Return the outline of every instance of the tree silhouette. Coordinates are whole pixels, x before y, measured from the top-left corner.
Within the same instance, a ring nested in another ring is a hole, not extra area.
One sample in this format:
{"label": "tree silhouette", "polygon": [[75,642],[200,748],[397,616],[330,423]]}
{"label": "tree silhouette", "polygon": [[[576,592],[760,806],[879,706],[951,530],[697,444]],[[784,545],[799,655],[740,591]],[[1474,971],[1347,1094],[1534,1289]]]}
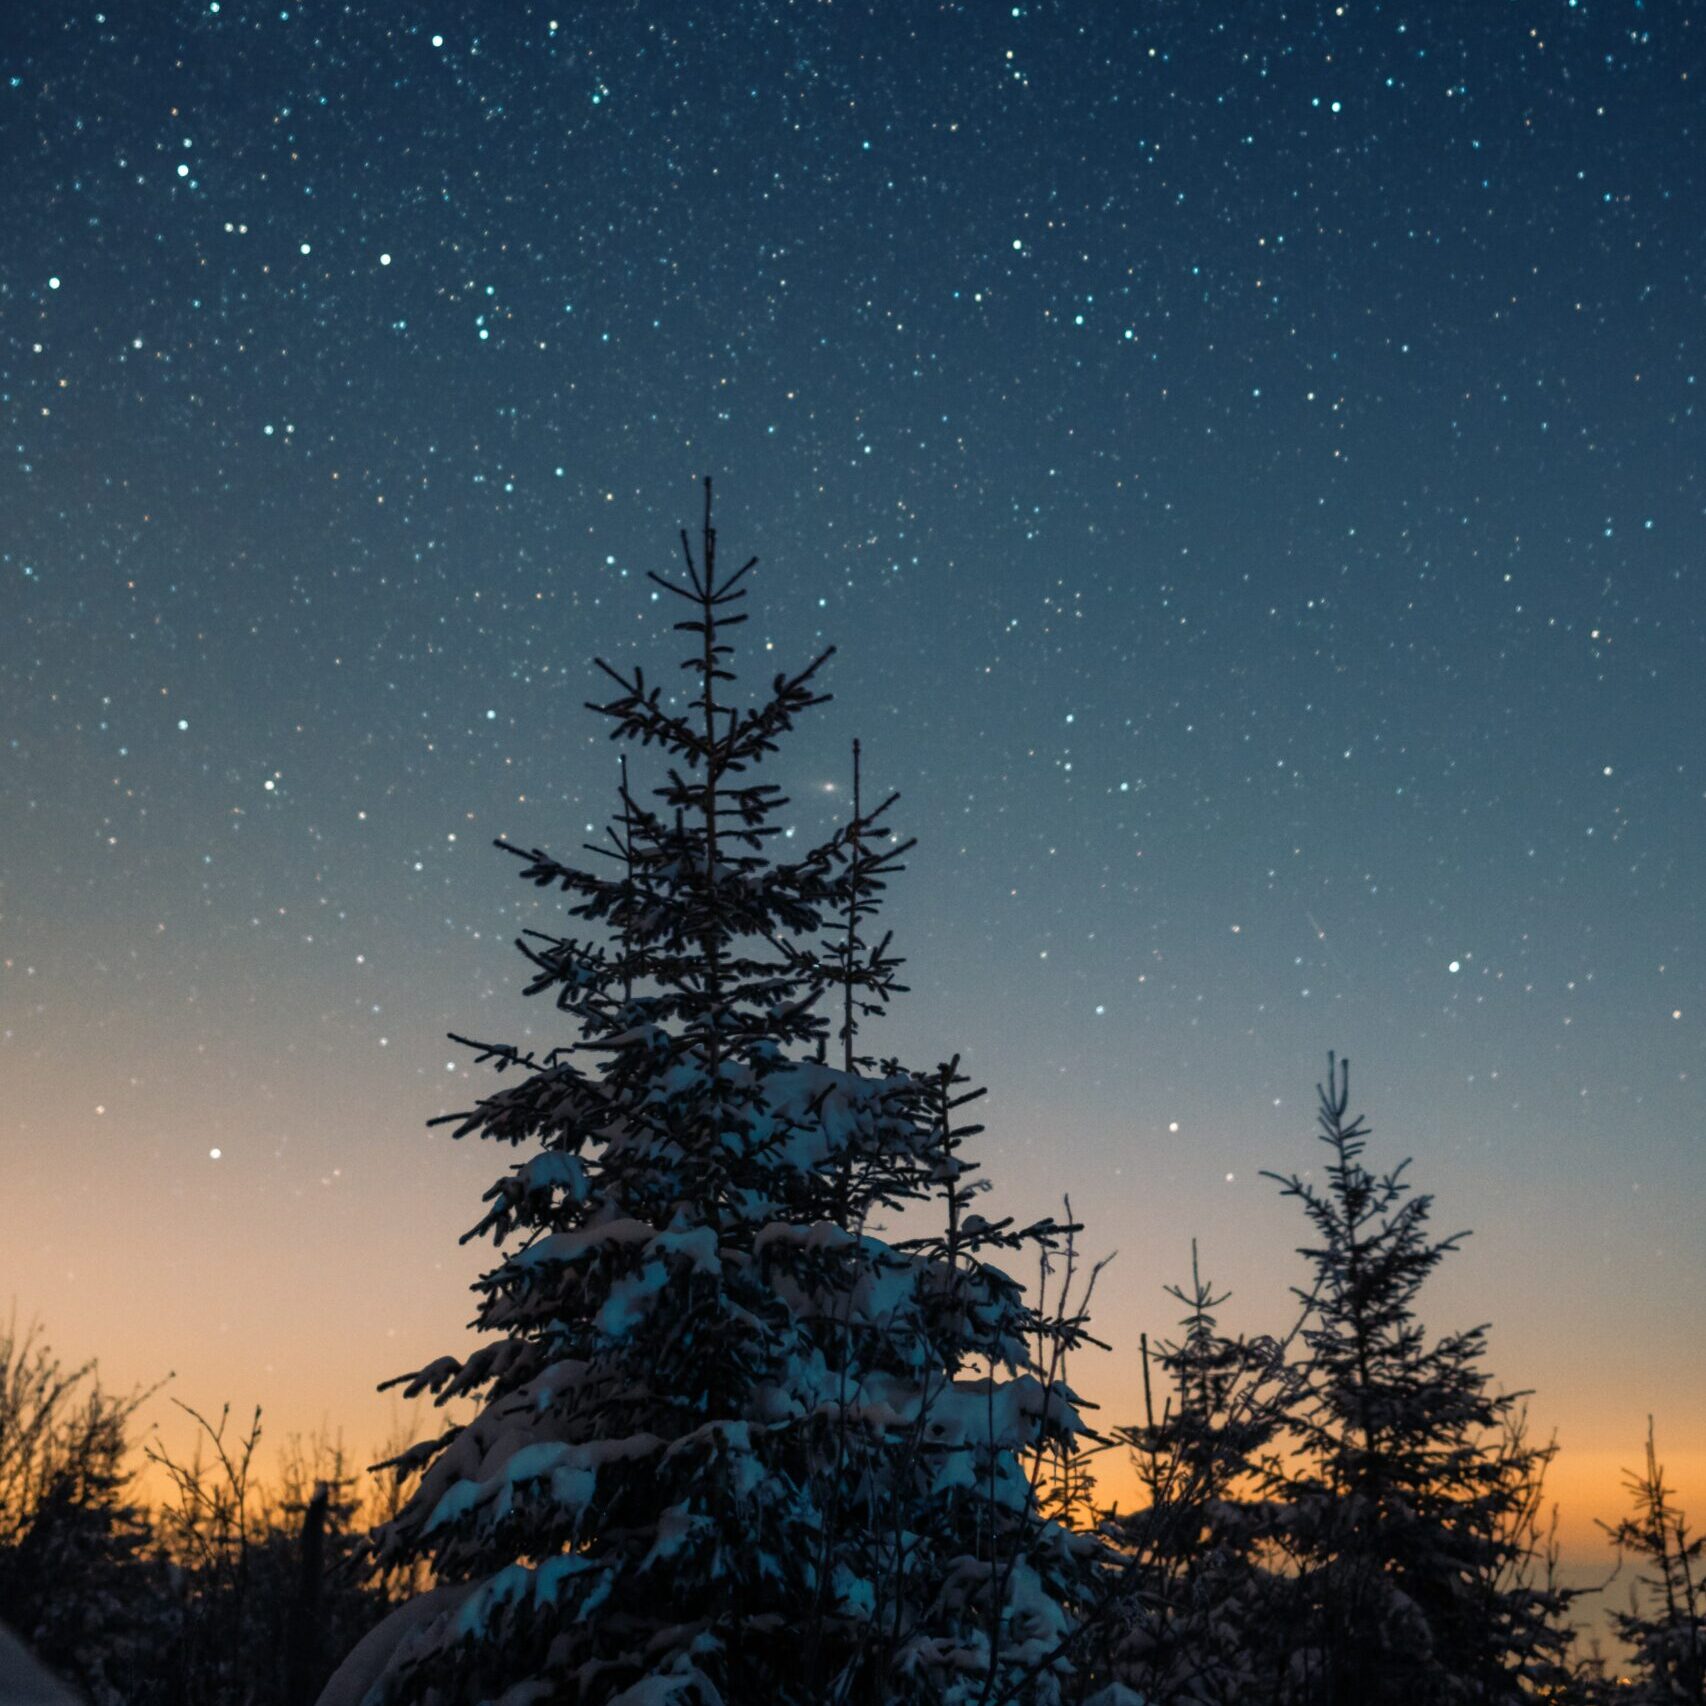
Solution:
{"label": "tree silhouette", "polygon": [[1103,1525],[1119,1552],[1105,1643],[1109,1673],[1155,1706],[1189,1701],[1204,1706],[1241,1706],[1263,1698],[1271,1683],[1274,1610],[1282,1592],[1266,1565],[1269,1508],[1253,1495],[1286,1424],[1295,1381],[1283,1341],[1226,1336],[1213,1313],[1230,1299],[1202,1276],[1193,1239],[1190,1285],[1169,1285],[1166,1292],[1186,1308],[1181,1335],[1153,1348],[1142,1338],[1145,1420],[1115,1432],[1137,1470],[1145,1502],[1131,1513],[1110,1515]]}
{"label": "tree silhouette", "polygon": [[0,1625],[10,1625],[50,1669],[79,1688],[92,1706],[122,1706],[130,1700],[136,1668],[172,1631],[165,1575],[151,1555],[153,1536],[148,1517],[133,1495],[128,1432],[146,1391],[117,1396],[104,1389],[92,1363],[68,1371],[32,1327],[19,1335],[14,1324],[0,1334]]}
{"label": "tree silhouette", "polygon": [[1625,1483],[1635,1510],[1607,1530],[1614,1544],[1646,1567],[1632,1588],[1629,1611],[1612,1613],[1619,1636],[1632,1647],[1636,1677],[1633,1689],[1620,1690],[1618,1697],[1640,1706],[1706,1706],[1706,1537],[1691,1536],[1685,1514],[1677,1508],[1657,1456],[1651,1417],[1642,1470],[1625,1472]]}
{"label": "tree silhouette", "polygon": [[1520,1395],[1497,1394],[1484,1367],[1485,1326],[1430,1339],[1417,1313],[1421,1287],[1464,1235],[1433,1239],[1428,1232],[1431,1198],[1411,1193],[1404,1164],[1381,1176],[1363,1165],[1369,1129],[1349,1108],[1349,1067],[1330,1058],[1327,1079],[1318,1089],[1320,1139],[1329,1152],[1323,1187],[1295,1175],[1268,1174],[1305,1209],[1315,1241],[1303,1249],[1313,1282],[1298,1293],[1311,1301],[1299,1398],[1291,1417],[1296,1455],[1271,1479],[1270,1494],[1284,1507],[1276,1533],[1294,1568],[1286,1697],[1319,1706],[1428,1706],[1435,1702],[1519,1700],[1545,1684],[1566,1640],[1557,1624],[1568,1595],[1535,1586],[1526,1513],[1532,1511],[1536,1482],[1553,1448],[1529,1446],[1519,1425]]}

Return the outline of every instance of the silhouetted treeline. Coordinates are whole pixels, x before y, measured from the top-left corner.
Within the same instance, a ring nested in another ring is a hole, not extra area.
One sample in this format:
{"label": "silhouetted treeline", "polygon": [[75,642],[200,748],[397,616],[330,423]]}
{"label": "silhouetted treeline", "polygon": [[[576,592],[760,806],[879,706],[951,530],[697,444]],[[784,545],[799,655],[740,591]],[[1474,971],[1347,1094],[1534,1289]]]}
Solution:
{"label": "silhouetted treeline", "polygon": [[[259,1412],[242,1429],[197,1415],[194,1454],[182,1459],[134,1437],[137,1412],[148,1392],[116,1396],[102,1385],[95,1364],[67,1367],[34,1326],[19,1330],[15,1319],[0,1331],[0,1618],[48,1668],[95,1706],[308,1706],[345,1653],[416,1582],[356,1580],[349,1567],[363,1530],[395,1503],[381,1482],[361,1501],[342,1447],[324,1440],[290,1441],[264,1485],[258,1476]],[[145,1507],[133,1491],[146,1459],[152,1459],[166,1496]]]}

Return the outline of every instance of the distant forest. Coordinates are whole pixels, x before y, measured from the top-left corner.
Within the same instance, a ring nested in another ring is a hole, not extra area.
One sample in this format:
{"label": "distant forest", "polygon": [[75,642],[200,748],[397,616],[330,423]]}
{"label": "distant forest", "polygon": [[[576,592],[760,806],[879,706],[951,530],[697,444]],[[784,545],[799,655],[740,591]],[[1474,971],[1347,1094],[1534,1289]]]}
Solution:
{"label": "distant forest", "polygon": [[[1070,1212],[1030,1224],[992,1215],[975,1156],[977,1090],[958,1066],[873,1056],[864,1035],[903,990],[882,898],[912,845],[890,826],[895,797],[867,800],[854,744],[851,808],[829,839],[801,852],[779,837],[785,800],[761,767],[823,693],[824,653],[747,705],[730,692],[747,571],[719,567],[707,481],[704,522],[677,575],[651,577],[678,609],[686,658],[657,678],[604,665],[611,697],[593,708],[657,778],[648,790],[622,782],[607,838],[579,865],[500,841],[526,882],[563,898],[563,934],[525,933],[529,994],[562,1014],[563,1044],[544,1053],[460,1037],[497,1074],[492,1091],[451,1123],[507,1154],[471,1237],[491,1236],[495,1263],[475,1285],[481,1345],[392,1382],[470,1419],[395,1444],[367,1475],[325,1442],[294,1443],[262,1480],[258,1421],[196,1415],[201,1444],[186,1460],[136,1441],[143,1391],[116,1395],[16,1319],[0,1338],[0,1623],[89,1706],[1094,1706],[1450,1706],[1538,1701],[1706,1706],[1706,1557],[1667,1488],[1650,1436],[1618,1524],[1614,1663],[1576,1633],[1586,1606],[1558,1580],[1543,1479],[1554,1452],[1486,1367],[1486,1329],[1425,1326],[1426,1283],[1453,1251],[1406,1166],[1377,1159],[1339,1060],[1321,1078],[1316,1165],[1268,1177],[1299,1220],[1305,1281],[1276,1304],[1272,1336],[1232,1336],[1217,1323],[1225,1297],[1196,1265],[1169,1290],[1173,1335],[1142,1346],[1142,1415],[1093,1428],[1071,1383],[1072,1361],[1093,1339],[1097,1278]],[[1099,1505],[1093,1473],[1111,1452],[1128,1457],[1142,1493],[1132,1510]],[[164,1497],[145,1509],[136,1490],[145,1449]]]}

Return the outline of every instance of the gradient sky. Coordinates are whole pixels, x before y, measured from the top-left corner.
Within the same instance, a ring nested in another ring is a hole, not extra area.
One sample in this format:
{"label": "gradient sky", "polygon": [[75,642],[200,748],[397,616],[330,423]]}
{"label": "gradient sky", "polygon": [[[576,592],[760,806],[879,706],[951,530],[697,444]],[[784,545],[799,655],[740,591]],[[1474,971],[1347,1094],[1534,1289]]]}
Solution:
{"label": "gradient sky", "polygon": [[1070,1189],[1092,1255],[1118,1248],[1097,1321],[1118,1352],[1075,1373],[1112,1422],[1137,1414],[1136,1334],[1167,1330],[1194,1233],[1240,1327],[1282,1326],[1304,1226],[1259,1171],[1312,1165],[1313,1086],[1330,1047],[1349,1055],[1380,1160],[1411,1154],[1444,1230],[1476,1230],[1430,1288],[1438,1328],[1493,1321],[1491,1365],[1564,1447],[1554,1475],[1574,1560],[1591,1560],[1653,1411],[1673,1478],[1706,1500],[1706,1195],[1702,501],[1702,33],[1694,6],[1566,0],[1419,5],[995,4],[188,4],[7,6],[0,24],[0,1146],[0,1294],[120,1385],[159,1377],[197,1406],[263,1404],[274,1436],[330,1422],[362,1453],[387,1427],[374,1383],[459,1345],[480,1254],[455,1242],[507,1159],[423,1128],[481,1088],[442,1033],[556,1041],[552,1013],[522,1003],[514,933],[549,913],[490,839],[574,849],[611,806],[615,755],[590,713],[594,654],[667,672],[678,651],[643,571],[672,563],[702,475],[715,474],[724,552],[757,552],[749,680],[836,642],[828,705],[779,762],[804,835],[835,821],[853,735],[919,845],[890,912],[913,988],[875,1042],[927,1064],[954,1050],[991,1090],[983,1154],[1003,1209],[1042,1213]]}

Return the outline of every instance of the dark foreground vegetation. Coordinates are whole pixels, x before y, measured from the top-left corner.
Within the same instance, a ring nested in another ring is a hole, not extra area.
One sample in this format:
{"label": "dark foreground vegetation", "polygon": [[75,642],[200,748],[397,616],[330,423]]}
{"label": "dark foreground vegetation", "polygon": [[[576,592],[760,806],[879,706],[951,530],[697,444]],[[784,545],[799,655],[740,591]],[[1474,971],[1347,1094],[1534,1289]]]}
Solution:
{"label": "dark foreground vegetation", "polygon": [[[681,607],[687,685],[607,668],[615,696],[596,708],[658,771],[649,793],[622,783],[609,839],[583,868],[506,844],[528,882],[566,897],[570,933],[524,936],[532,983],[564,1016],[562,1046],[540,1055],[489,1041],[469,1044],[504,1077],[455,1127],[520,1151],[485,1199],[497,1263],[476,1285],[482,1348],[404,1376],[405,1395],[470,1407],[472,1417],[391,1455],[365,1499],[337,1450],[297,1447],[269,1488],[254,1483],[256,1432],[205,1421],[197,1459],[159,1462],[170,1496],[148,1511],[134,1501],[131,1432],[141,1394],[116,1399],[25,1331],[0,1340],[0,1617],[93,1703],[188,1706],[869,1706],[1450,1706],[1546,1700],[1706,1706],[1704,1561],[1649,1452],[1612,1538],[1628,1562],[1618,1675],[1575,1645],[1576,1598],[1555,1580],[1542,1480],[1552,1455],[1484,1366],[1485,1328],[1430,1332],[1421,1294],[1458,1239],[1438,1236],[1404,1169],[1373,1167],[1344,1066],[1328,1060],[1313,1167],[1272,1177],[1305,1228],[1303,1279],[1267,1338],[1230,1337],[1215,1320],[1224,1301],[1197,1267],[1171,1291],[1180,1323],[1143,1356],[1144,1415],[1098,1432],[1067,1377],[1090,1334],[1097,1270],[1081,1261],[1072,1214],[1027,1225],[985,1216],[957,1060],[922,1067],[860,1051],[867,1025],[899,992],[899,961],[872,922],[907,846],[864,798],[855,750],[851,812],[825,843],[778,858],[785,799],[753,774],[821,694],[821,657],[746,709],[725,693],[746,570],[718,570],[707,488],[705,527],[679,578],[653,577]],[[1144,1491],[1135,1510],[1099,1509],[1091,1476],[1104,1452],[1129,1453]]]}
{"label": "dark foreground vegetation", "polygon": [[[1542,1474],[1553,1450],[1528,1443],[1522,1410],[1503,1397],[1472,1398],[1470,1428],[1438,1420],[1417,1431],[1399,1414],[1365,1434],[1343,1424],[1360,1382],[1357,1333],[1335,1343],[1310,1314],[1287,1340],[1226,1338],[1215,1327],[1220,1298],[1197,1273],[1171,1293],[1185,1311],[1177,1337],[1146,1348],[1148,1417],[1026,1468],[1039,1512],[1070,1534],[1088,1564],[1075,1625],[1060,1643],[1073,1682],[1041,1692],[1021,1677],[990,1699],[1319,1706],[1339,1702],[1465,1701],[1700,1706],[1706,1702],[1706,1558],[1665,1485],[1650,1437],[1642,1467],[1628,1475],[1629,1513],[1607,1532],[1619,1558],[1610,1588],[1622,1650],[1612,1663],[1579,1631],[1593,1605],[1555,1583],[1555,1551],[1543,1526]],[[0,1333],[0,1619],[91,1706],[308,1706],[359,1640],[432,1585],[426,1566],[373,1569],[369,1535],[397,1516],[415,1479],[405,1471],[355,1472],[339,1444],[290,1440],[263,1485],[258,1473],[259,1420],[198,1419],[199,1445],[181,1462],[134,1436],[141,1394],[114,1397],[91,1365],[67,1368],[38,1332]],[[1129,1452],[1144,1494],[1135,1511],[1098,1509],[1088,1473],[1107,1450]],[[1370,1367],[1369,1392],[1382,1380],[1424,1395],[1426,1355],[1410,1370]],[[131,1493],[146,1456],[169,1492],[146,1509]],[[1449,1395],[1460,1383],[1448,1374],[1428,1395]],[[917,1690],[901,1698],[981,1698]]]}

